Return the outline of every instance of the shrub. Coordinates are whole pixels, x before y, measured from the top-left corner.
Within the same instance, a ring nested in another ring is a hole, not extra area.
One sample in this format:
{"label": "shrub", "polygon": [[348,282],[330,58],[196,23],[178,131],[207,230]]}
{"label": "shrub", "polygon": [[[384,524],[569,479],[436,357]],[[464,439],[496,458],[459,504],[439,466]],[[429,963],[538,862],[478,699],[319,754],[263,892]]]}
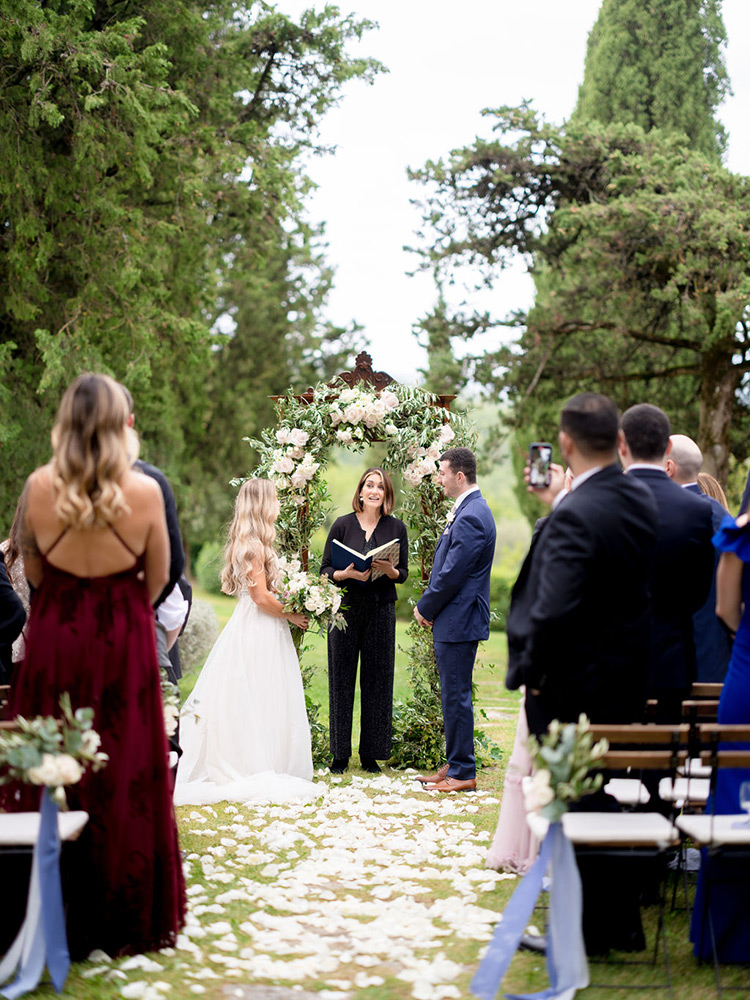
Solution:
{"label": "shrub", "polygon": [[491,572],[490,587],[490,607],[492,614],[490,625],[491,631],[505,631],[511,592],[517,574],[515,570],[509,573],[505,568],[493,567]]}
{"label": "shrub", "polygon": [[180,658],[183,671],[187,672],[196,668],[201,664],[214,644],[219,633],[219,625],[215,611],[209,603],[199,599],[195,599],[192,604],[191,612],[185,630],[179,639]]}
{"label": "shrub", "polygon": [[223,564],[223,547],[220,542],[213,541],[204,544],[201,548],[195,563],[195,575],[200,586],[207,592],[213,594],[221,593],[220,575]]}

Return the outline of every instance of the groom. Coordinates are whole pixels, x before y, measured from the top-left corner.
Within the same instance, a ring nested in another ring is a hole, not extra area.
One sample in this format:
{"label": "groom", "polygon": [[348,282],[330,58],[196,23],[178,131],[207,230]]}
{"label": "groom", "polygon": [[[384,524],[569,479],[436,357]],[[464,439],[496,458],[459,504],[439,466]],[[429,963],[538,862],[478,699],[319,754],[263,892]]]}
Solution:
{"label": "groom", "polygon": [[494,552],[496,532],[493,516],[476,483],[476,458],[469,448],[458,447],[447,450],[439,460],[438,482],[446,495],[455,501],[436,549],[429,585],[414,610],[417,623],[432,628],[435,655],[439,674],[448,763],[431,776],[418,778],[429,788],[444,792],[476,789],[473,733],[472,676],[478,641],[489,638],[489,609],[490,573]]}

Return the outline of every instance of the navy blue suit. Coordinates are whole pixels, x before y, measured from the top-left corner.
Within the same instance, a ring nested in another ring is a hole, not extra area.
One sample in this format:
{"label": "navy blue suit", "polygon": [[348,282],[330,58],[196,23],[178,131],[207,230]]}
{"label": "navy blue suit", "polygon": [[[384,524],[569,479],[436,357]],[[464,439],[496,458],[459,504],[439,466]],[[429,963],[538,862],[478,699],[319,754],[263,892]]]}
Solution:
{"label": "navy blue suit", "polygon": [[[727,672],[732,649],[732,641],[729,633],[716,615],[716,569],[721,553],[714,549],[714,573],[706,602],[693,616],[693,623],[696,659],[696,680],[700,682],[720,683],[724,681]],[[717,500],[703,493],[697,484],[692,484],[683,488],[701,497],[711,507],[713,532],[717,531],[727,511]]]}
{"label": "navy blue suit", "polygon": [[627,475],[648,486],[656,502],[659,519],[652,583],[653,629],[648,671],[648,695],[659,700],[658,721],[679,723],[681,716],[680,703],[697,677],[692,615],[705,604],[714,570],[713,528],[710,505],[672,481],[662,469],[655,467],[629,469]]}
{"label": "navy blue suit", "polygon": [[472,676],[478,641],[489,638],[490,604],[490,575],[494,552],[496,533],[494,518],[480,491],[475,491],[462,500],[452,523],[448,524],[437,545],[428,588],[416,606],[423,618],[433,622],[433,641],[440,680],[449,776],[461,780],[475,778],[473,738]]}
{"label": "navy blue suit", "polygon": [[21,632],[26,621],[26,613],[20,598],[14,590],[5,565],[4,556],[0,551],[0,683],[5,684],[10,683],[12,676],[12,644]]}

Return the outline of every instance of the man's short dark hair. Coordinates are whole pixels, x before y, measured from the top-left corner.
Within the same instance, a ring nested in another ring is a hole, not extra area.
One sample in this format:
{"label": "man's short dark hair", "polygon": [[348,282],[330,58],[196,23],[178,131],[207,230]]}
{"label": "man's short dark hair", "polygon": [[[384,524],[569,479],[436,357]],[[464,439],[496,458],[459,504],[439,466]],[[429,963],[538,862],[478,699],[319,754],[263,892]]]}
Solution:
{"label": "man's short dark hair", "polygon": [[593,456],[611,454],[617,447],[619,424],[619,415],[616,405],[606,396],[591,392],[585,392],[575,396],[565,404],[561,413],[560,429],[571,437],[583,456]]}
{"label": "man's short dark hair", "polygon": [[469,448],[461,447],[455,447],[447,450],[440,456],[439,461],[446,461],[454,473],[462,472],[467,482],[471,485],[476,484],[477,466],[475,455]]}
{"label": "man's short dark hair", "polygon": [[664,458],[668,448],[671,431],[669,418],[660,408],[651,404],[643,403],[632,406],[622,416],[621,427],[633,459],[656,463]]}

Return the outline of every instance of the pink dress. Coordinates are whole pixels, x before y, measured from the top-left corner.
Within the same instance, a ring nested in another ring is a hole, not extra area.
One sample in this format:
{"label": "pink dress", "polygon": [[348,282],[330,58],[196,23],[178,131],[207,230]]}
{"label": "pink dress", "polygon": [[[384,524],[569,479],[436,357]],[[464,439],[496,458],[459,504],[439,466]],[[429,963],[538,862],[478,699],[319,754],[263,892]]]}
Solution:
{"label": "pink dress", "polygon": [[522,789],[522,779],[532,773],[531,759],[527,747],[528,731],[524,698],[520,706],[514,745],[504,781],[500,810],[496,832],[486,860],[486,867],[524,875],[538,855],[539,843],[528,827]]}

